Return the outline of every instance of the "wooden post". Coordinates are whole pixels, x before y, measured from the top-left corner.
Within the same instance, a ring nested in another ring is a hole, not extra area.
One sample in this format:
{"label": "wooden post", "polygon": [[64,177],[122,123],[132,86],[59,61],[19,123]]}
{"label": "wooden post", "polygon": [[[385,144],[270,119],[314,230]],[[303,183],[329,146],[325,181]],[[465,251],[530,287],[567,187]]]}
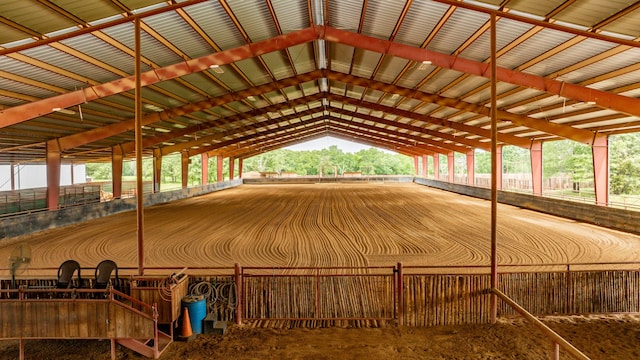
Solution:
{"label": "wooden post", "polygon": [[573,313],[572,305],[571,298],[572,300],[572,296],[571,277],[570,264],[567,264],[567,304],[566,313]]}
{"label": "wooden post", "polygon": [[116,360],[116,340],[115,338],[111,338],[110,340],[111,348],[111,358],[112,360]]}
{"label": "wooden post", "polygon": [[401,262],[398,262],[397,267],[397,297],[398,305],[397,303],[398,311],[398,319],[399,325],[404,325],[404,308],[403,287],[404,289],[403,280],[403,266]]}
{"label": "wooden post", "polygon": [[560,358],[560,348],[559,344],[553,341],[552,342],[550,357],[551,360],[559,360]]}
{"label": "wooden post", "polygon": [[57,139],[46,141],[46,162],[47,184],[47,206],[48,210],[57,210],[59,206],[61,161],[61,151]]}
{"label": "wooden post", "polygon": [[491,177],[491,287],[492,291],[491,298],[491,323],[495,324],[497,320],[497,297],[494,292],[497,288],[498,277],[497,270],[497,172],[503,169],[497,169],[497,90],[496,37],[496,15],[492,13],[491,18],[491,112],[491,168],[492,172]]}
{"label": "wooden post", "polygon": [[240,265],[238,263],[234,263],[234,268],[236,288],[236,324],[239,325],[242,323],[242,319],[243,315],[242,312],[242,303],[241,299],[242,291],[242,281]]}
{"label": "wooden post", "polygon": [[142,125],[141,121],[142,115],[141,73],[141,31],[140,18],[137,16],[134,23],[135,27],[135,88],[135,136],[136,170],[136,193],[137,237],[138,261],[138,275],[144,275],[144,215],[142,167]]}
{"label": "wooden post", "polygon": [[320,270],[318,267],[316,270],[317,283],[317,287],[316,292],[317,290],[316,299],[316,318],[320,319],[321,315],[321,293],[320,274]]}

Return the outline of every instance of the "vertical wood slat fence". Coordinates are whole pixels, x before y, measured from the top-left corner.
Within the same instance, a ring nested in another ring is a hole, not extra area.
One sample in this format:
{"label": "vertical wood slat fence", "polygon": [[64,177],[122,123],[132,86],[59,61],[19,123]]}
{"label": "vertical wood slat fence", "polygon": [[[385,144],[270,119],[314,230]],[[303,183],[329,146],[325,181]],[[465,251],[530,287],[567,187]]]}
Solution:
{"label": "vertical wood slat fence", "polygon": [[[207,295],[208,313],[214,313],[219,320],[234,321],[238,319],[259,322],[263,326],[375,326],[394,320],[406,326],[428,326],[489,323],[489,303],[490,285],[489,274],[481,273],[446,274],[428,268],[412,267],[411,273],[399,273],[399,267],[346,269],[326,268],[291,268],[275,272],[271,269],[241,268],[241,276],[189,276],[189,293],[199,292]],[[539,272],[525,271],[499,274],[498,289],[535,316],[572,314],[640,312],[640,270],[573,270]],[[49,284],[52,280],[19,279],[18,285],[35,286]],[[516,315],[515,311],[502,302],[498,309],[498,316]],[[0,288],[9,289],[10,280],[0,280]],[[463,266],[447,272],[473,272]],[[128,290],[128,281],[121,279],[120,288]]]}
{"label": "vertical wood slat fence", "polygon": [[490,289],[490,275],[454,275],[432,274],[430,275],[404,275],[404,297],[402,320],[404,325],[421,327],[430,326],[489,323],[490,315],[489,297]]}
{"label": "vertical wood slat fence", "polygon": [[[334,269],[317,269],[307,274],[250,274],[243,271],[242,280],[242,297],[241,306],[244,320],[266,322],[266,326],[296,326],[300,325],[308,327],[331,326],[342,324],[350,324],[358,326],[374,325],[394,319],[396,306],[395,299],[395,286],[396,278],[393,270],[390,266],[387,274],[365,274],[323,273],[323,270],[338,270]],[[285,269],[290,272],[296,269]],[[251,270],[260,270],[258,267]]]}

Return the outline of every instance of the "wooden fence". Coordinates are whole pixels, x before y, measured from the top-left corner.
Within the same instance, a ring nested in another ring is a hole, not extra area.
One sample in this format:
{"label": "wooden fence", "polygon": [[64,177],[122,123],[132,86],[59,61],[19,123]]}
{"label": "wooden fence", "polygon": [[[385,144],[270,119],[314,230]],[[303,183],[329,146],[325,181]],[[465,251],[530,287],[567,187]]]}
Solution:
{"label": "wooden fence", "polygon": [[[208,313],[213,313],[218,320],[233,322],[238,320],[266,327],[376,326],[395,320],[406,326],[429,326],[488,323],[490,319],[490,276],[485,269],[469,269],[462,267],[446,269],[461,274],[443,274],[443,269],[436,270],[413,268],[411,272],[402,274],[397,267],[338,270],[334,268],[294,269],[283,271],[260,271],[255,268],[240,268],[239,275],[189,276],[189,294],[203,294],[207,299]],[[498,289],[531,313],[537,316],[600,313],[640,312],[640,270],[576,270],[568,267],[564,271],[522,271],[499,274]],[[508,304],[500,302],[497,316],[509,316],[517,314]],[[17,281],[19,285],[35,286],[49,284],[51,280],[22,280]],[[118,286],[126,292],[132,286],[124,277]],[[10,280],[0,280],[0,288],[9,288]]]}

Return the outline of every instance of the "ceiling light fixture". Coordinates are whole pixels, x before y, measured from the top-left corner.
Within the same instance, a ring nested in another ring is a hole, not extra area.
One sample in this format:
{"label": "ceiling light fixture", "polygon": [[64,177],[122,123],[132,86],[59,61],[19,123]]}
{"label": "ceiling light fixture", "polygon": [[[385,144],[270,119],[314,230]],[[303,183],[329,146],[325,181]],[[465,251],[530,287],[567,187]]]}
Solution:
{"label": "ceiling light fixture", "polygon": [[75,111],[67,109],[62,109],[64,108],[55,107],[57,108],[53,108],[52,111],[70,115],[75,114]]}
{"label": "ceiling light fixture", "polygon": [[391,96],[392,101],[393,100],[394,100],[398,98],[399,96],[399,94],[395,93]]}
{"label": "ceiling light fixture", "polygon": [[215,65],[211,65],[210,68],[211,69],[216,73],[220,74],[224,73],[224,70],[219,66],[221,65],[213,64]]}
{"label": "ceiling light fixture", "polygon": [[253,96],[251,95],[247,97],[247,101],[248,100],[253,102],[256,101],[256,98]]}
{"label": "ceiling light fixture", "polygon": [[431,66],[432,62],[429,60],[425,60],[419,65],[418,70],[419,70],[423,71],[427,69],[430,64]]}

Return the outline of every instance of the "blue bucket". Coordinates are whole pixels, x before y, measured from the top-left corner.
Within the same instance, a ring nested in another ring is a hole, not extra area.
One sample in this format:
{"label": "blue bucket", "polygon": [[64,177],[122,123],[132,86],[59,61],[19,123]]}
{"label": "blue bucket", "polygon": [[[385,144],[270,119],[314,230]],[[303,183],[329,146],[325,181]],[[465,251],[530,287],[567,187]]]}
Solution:
{"label": "blue bucket", "polygon": [[187,308],[192,329],[193,334],[201,334],[203,331],[203,322],[206,316],[206,300],[203,295],[189,295],[182,298],[182,307]]}

